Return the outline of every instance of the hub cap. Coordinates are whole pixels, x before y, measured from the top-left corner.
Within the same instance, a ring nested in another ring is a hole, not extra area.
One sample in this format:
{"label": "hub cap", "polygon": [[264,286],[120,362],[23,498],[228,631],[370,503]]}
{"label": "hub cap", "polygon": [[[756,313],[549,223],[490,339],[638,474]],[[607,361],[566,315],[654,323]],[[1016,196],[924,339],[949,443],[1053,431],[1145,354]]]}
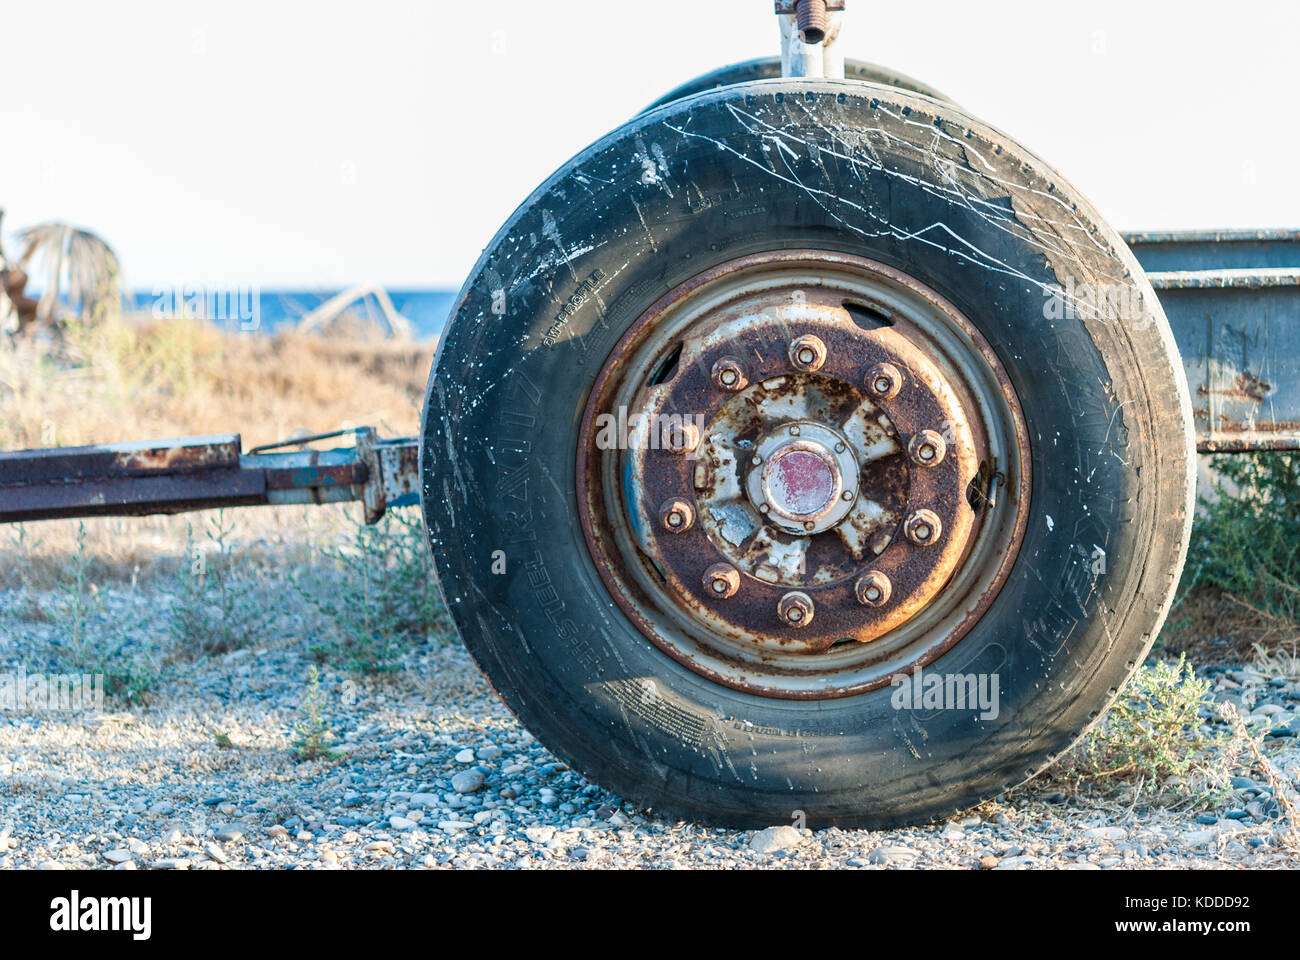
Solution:
{"label": "hub cap", "polygon": [[[786,424],[769,431],[757,442],[745,486],[750,504],[769,524],[782,531],[798,537],[824,532],[841,522],[854,507],[858,492],[858,457],[843,434],[829,426],[806,420]],[[732,438],[715,436],[708,449],[716,455],[711,466],[721,466],[717,444],[730,442]],[[769,382],[761,385],[764,398],[775,389]],[[720,504],[709,504],[720,510]]]}
{"label": "hub cap", "polygon": [[[580,512],[592,555],[610,591],[650,640],[690,668],[731,686],[782,698],[839,696],[881,685],[893,672],[937,657],[977,621],[1005,577],[1023,529],[1027,483],[1023,419],[1004,373],[982,337],[951,305],[909,277],[870,261],[825,252],[787,251],[726,263],[673,291],[642,316],[602,368],[587,408],[578,466]],[[617,450],[596,442],[598,420],[621,417],[656,435],[688,437],[687,443],[630,443]],[[1005,496],[989,504],[989,486],[996,473]]]}

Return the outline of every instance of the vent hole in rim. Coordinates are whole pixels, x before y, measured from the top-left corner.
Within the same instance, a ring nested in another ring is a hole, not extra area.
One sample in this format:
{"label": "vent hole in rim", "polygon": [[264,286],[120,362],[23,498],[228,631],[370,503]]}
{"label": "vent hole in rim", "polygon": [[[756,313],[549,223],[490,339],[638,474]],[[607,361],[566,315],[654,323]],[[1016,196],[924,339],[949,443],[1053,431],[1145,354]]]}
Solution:
{"label": "vent hole in rim", "polygon": [[842,305],[857,326],[867,331],[893,326],[893,320],[888,314],[879,308],[858,302],[846,301]]}
{"label": "vent hole in rim", "polygon": [[678,343],[669,353],[655,370],[648,382],[651,387],[664,383],[674,376],[679,363],[684,344]]}

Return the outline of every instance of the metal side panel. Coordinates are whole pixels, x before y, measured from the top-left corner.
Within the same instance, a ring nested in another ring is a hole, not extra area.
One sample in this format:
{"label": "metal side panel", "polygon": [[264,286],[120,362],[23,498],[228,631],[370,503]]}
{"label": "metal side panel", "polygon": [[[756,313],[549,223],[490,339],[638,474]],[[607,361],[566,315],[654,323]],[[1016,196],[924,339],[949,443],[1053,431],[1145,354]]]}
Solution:
{"label": "metal side panel", "polygon": [[1204,453],[1300,449],[1300,231],[1268,230],[1129,234],[1125,238],[1146,270],[1169,320],[1186,370],[1193,407],[1198,449]]}

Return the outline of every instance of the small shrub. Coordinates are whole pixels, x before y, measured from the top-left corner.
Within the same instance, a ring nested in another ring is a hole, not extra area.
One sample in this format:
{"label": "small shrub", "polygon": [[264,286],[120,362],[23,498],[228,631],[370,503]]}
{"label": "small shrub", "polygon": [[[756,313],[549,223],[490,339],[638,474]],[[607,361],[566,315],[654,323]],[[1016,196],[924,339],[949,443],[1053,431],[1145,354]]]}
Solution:
{"label": "small shrub", "polygon": [[180,567],[170,603],[169,633],[185,648],[208,654],[226,653],[251,643],[272,621],[275,613],[262,603],[254,577],[240,566],[231,537],[234,523],[227,523],[222,511],[209,523],[206,535],[211,547],[205,550],[195,540],[192,526],[187,528],[186,561]]}
{"label": "small shrub", "polygon": [[114,629],[102,627],[102,599],[91,577],[93,561],[86,551],[84,523],[78,525],[76,548],[69,566],[56,591],[56,599],[48,616],[60,633],[54,645],[54,657],[59,672],[82,674],[103,674],[105,695],[118,698],[129,703],[137,702],[160,681],[160,670],[155,651],[147,644],[131,643],[124,631],[114,638]]}
{"label": "small shrub", "polygon": [[330,723],[323,717],[323,700],[319,684],[319,674],[316,667],[312,665],[308,677],[306,691],[299,709],[299,717],[294,726],[295,735],[291,742],[292,756],[300,762],[318,759],[335,760],[343,755],[330,747],[334,737],[330,729]]}
{"label": "small shrub", "polygon": [[1215,500],[1201,500],[1202,511],[1194,523],[1190,548],[1180,588],[1180,597],[1201,586],[1215,587],[1241,603],[1269,616],[1300,624],[1300,454],[1285,452],[1267,452],[1245,455],[1220,455],[1211,462],[1216,473]]}
{"label": "small shrub", "polygon": [[1172,800],[1182,800],[1200,806],[1225,796],[1232,756],[1226,734],[1213,732],[1202,715],[1213,707],[1209,680],[1197,677],[1193,668],[1181,655],[1176,664],[1163,661],[1139,669],[1108,713],[1054,769],[1052,776],[1081,787],[1086,784],[1106,792],[1116,792],[1121,786],[1136,784],[1139,792],[1151,795],[1167,792]]}
{"label": "small shrub", "polygon": [[391,510],[374,526],[358,524],[350,544],[341,548],[325,548],[321,554],[327,565],[309,582],[299,581],[299,590],[325,621],[324,636],[310,648],[319,658],[363,674],[396,670],[400,656],[435,629],[443,611],[421,522],[407,511]]}

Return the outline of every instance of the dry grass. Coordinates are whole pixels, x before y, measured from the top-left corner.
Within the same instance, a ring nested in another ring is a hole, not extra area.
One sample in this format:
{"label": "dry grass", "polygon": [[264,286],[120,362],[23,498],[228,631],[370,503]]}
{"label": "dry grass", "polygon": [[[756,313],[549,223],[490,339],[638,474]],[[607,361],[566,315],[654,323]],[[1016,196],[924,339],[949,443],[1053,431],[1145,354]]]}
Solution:
{"label": "dry grass", "polygon": [[397,435],[416,432],[419,406],[432,360],[433,345],[339,340],[292,333],[269,335],[224,333],[201,321],[115,318],[92,329],[71,329],[55,343],[24,343],[16,350],[0,350],[0,448],[11,449],[121,441],[130,439],[239,431],[248,446],[279,439],[295,430],[320,432],[367,422]]}
{"label": "dry grass", "polygon": [[1249,660],[1260,652],[1295,652],[1300,644],[1300,628],[1289,618],[1266,610],[1242,598],[1210,585],[1201,585],[1194,588],[1174,607],[1158,641],[1163,651],[1176,655],[1183,652],[1195,663]]}

